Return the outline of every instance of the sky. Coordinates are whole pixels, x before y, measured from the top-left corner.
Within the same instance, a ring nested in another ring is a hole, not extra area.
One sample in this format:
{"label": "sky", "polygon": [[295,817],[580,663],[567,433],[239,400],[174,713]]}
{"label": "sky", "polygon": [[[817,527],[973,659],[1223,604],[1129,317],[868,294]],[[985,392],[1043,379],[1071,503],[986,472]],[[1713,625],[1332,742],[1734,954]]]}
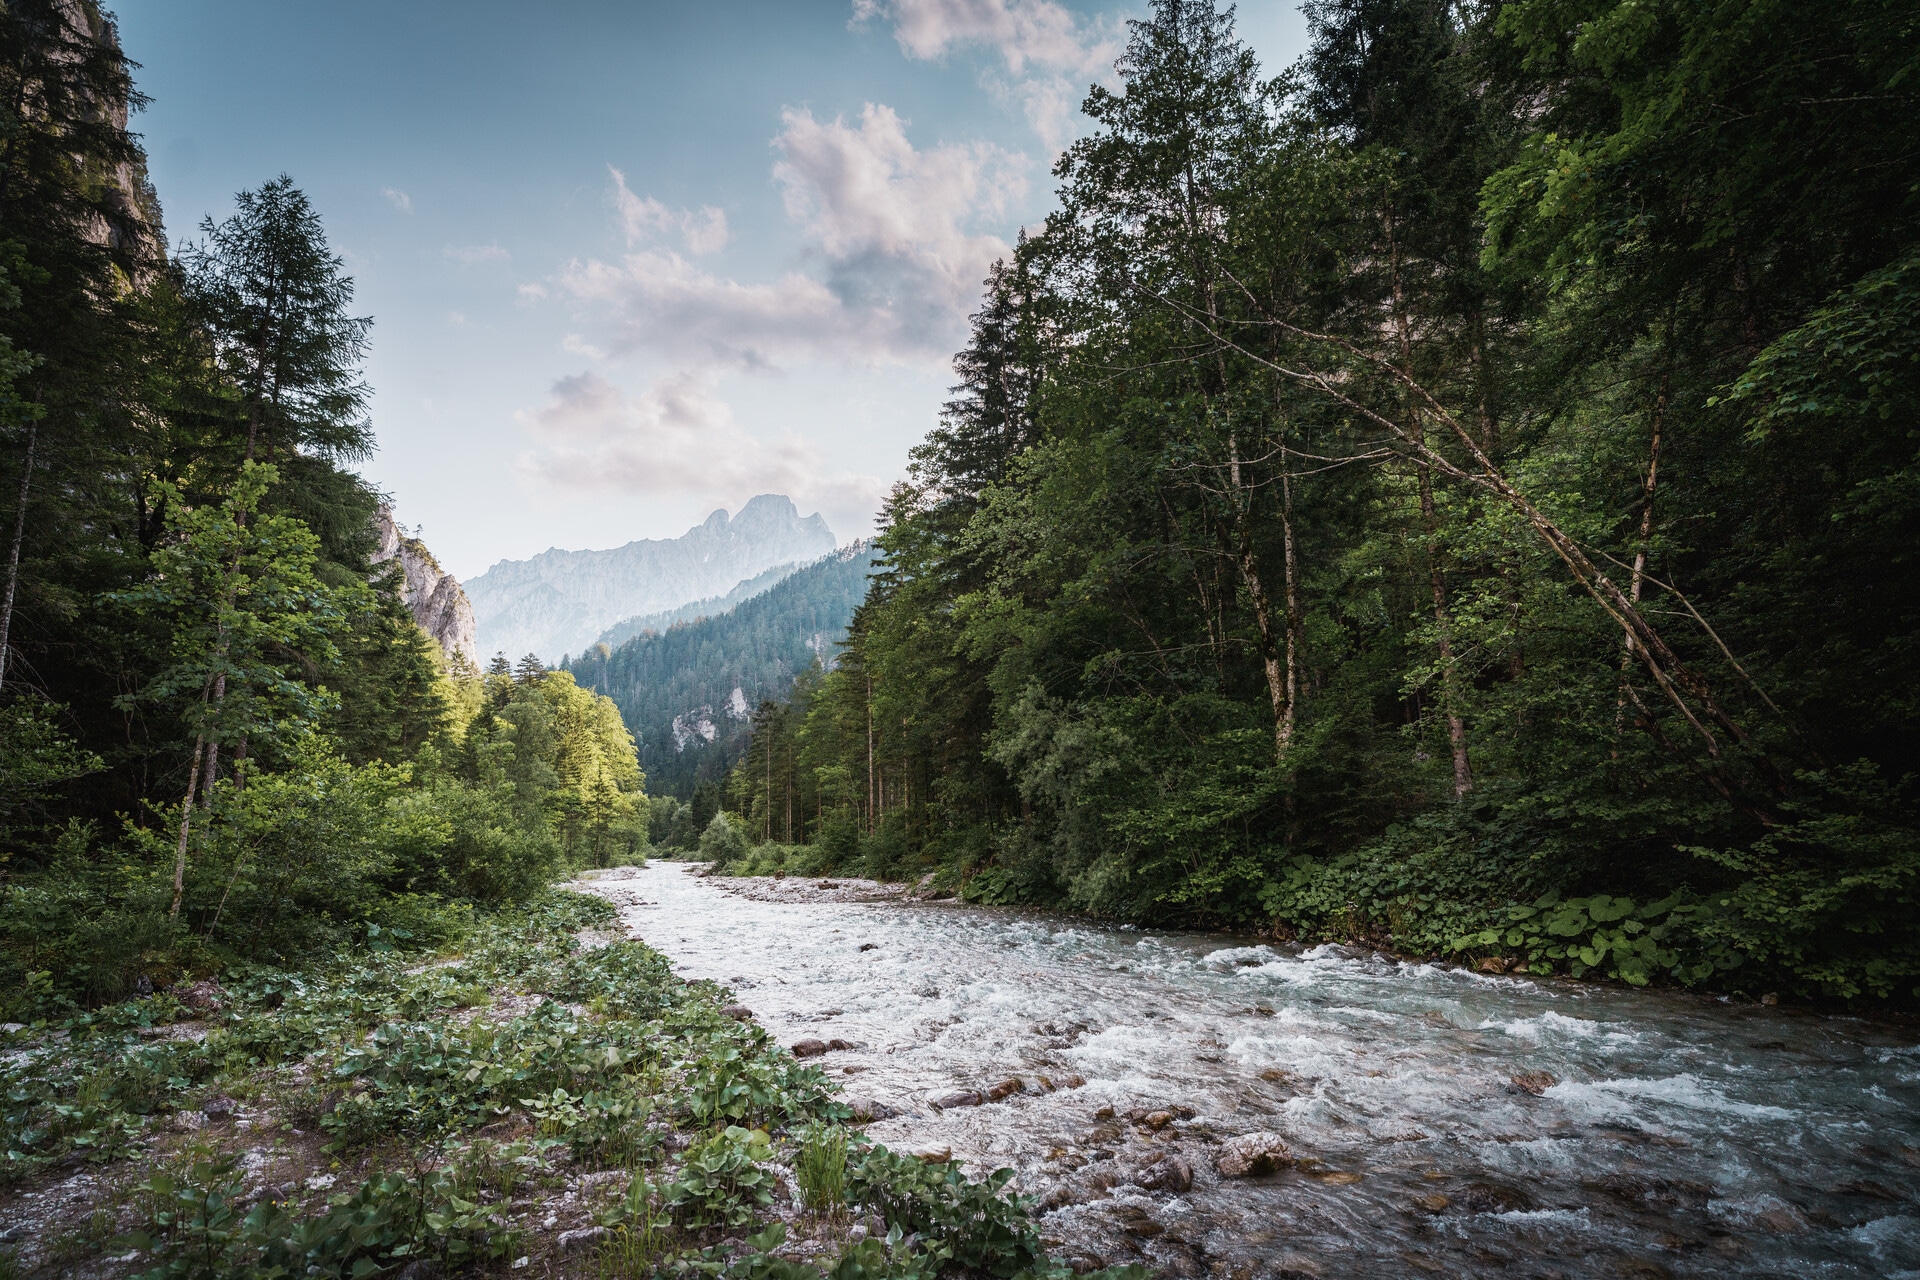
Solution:
{"label": "sky", "polygon": [[[756,493],[783,493],[824,516],[842,542],[870,534],[880,502],[935,419],[988,266],[1053,207],[1052,161],[1085,125],[1076,108],[1093,82],[1111,83],[1125,27],[1146,5],[1052,0],[833,0],[496,3],[492,0],[123,0],[112,6],[149,107],[137,117],[173,244],[231,212],[233,194],[287,172],[311,198],[356,285],[355,312],[374,317],[369,378],[378,452],[360,468],[457,577],[552,547],[597,548],[680,534],[718,507],[735,512]],[[1242,4],[1238,30],[1272,73],[1304,50],[1304,21],[1291,1]]]}

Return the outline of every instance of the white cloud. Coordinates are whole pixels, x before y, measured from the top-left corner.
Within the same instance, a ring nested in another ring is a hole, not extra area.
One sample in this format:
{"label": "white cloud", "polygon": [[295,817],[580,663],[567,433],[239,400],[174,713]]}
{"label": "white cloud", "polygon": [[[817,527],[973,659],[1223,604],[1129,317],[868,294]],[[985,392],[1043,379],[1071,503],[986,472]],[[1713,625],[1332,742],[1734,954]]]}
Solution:
{"label": "white cloud", "polygon": [[511,254],[495,242],[484,245],[470,246],[448,246],[442,251],[446,258],[468,266],[483,262],[510,260]]}
{"label": "white cloud", "polygon": [[381,194],[401,212],[409,214],[413,213],[413,205],[410,197],[407,193],[391,186],[381,188]]}
{"label": "white cloud", "polygon": [[[672,250],[640,247],[611,263],[593,259],[569,263],[553,282],[561,293],[612,317],[612,354],[667,353],[675,358],[765,368],[795,357],[862,363],[947,359],[962,335],[990,261],[1010,251],[1000,238],[972,230],[977,219],[999,217],[1024,189],[1025,158],[981,142],[915,150],[897,113],[883,105],[867,104],[856,123],[816,120],[807,110],[784,111],[774,172],[790,217],[800,224],[818,272],[790,272],[770,282],[744,283],[707,272]],[[685,226],[656,202],[633,198],[620,181],[615,192],[630,238],[638,239],[664,226]]]}
{"label": "white cloud", "polygon": [[592,370],[558,379],[544,407],[516,415],[539,446],[517,461],[521,473],[548,486],[569,491],[673,496],[698,495],[718,504],[761,492],[786,493],[802,504],[871,511],[878,506],[887,486],[875,476],[823,474],[817,448],[790,434],[771,444],[756,438],[735,424],[730,406],[717,393],[712,373],[681,371],[657,381],[638,395],[630,395]]}
{"label": "white cloud", "polygon": [[672,210],[653,197],[638,197],[629,189],[622,171],[609,165],[608,170],[615,183],[613,198],[630,247],[658,236],[677,233],[690,254],[701,255],[718,252],[729,242],[730,233],[724,209],[706,205],[698,210]]}
{"label": "white cloud", "polygon": [[983,46],[999,56],[1002,72],[982,74],[982,83],[998,97],[1021,110],[1038,135],[1056,151],[1071,137],[1073,117],[1090,81],[1110,78],[1112,65],[1123,47],[1123,31],[1115,18],[1091,22],[1052,0],[854,0],[852,24],[857,26],[876,19],[889,22],[902,53],[915,60],[942,60],[955,50]]}

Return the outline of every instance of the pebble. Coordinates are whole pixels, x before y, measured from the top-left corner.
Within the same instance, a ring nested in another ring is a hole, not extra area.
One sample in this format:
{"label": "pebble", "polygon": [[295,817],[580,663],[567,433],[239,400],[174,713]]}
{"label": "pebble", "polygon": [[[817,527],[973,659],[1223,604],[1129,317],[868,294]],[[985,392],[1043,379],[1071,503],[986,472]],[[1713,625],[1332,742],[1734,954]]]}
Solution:
{"label": "pebble", "polygon": [[1294,1156],[1286,1142],[1279,1134],[1262,1131],[1237,1136],[1224,1142],[1215,1158],[1216,1169],[1223,1177],[1236,1178],[1264,1175],[1294,1164]]}
{"label": "pebble", "polygon": [[998,1101],[1022,1091],[1023,1086],[1019,1080],[1010,1078],[999,1082],[991,1086],[986,1092],[986,1098],[990,1101]]}

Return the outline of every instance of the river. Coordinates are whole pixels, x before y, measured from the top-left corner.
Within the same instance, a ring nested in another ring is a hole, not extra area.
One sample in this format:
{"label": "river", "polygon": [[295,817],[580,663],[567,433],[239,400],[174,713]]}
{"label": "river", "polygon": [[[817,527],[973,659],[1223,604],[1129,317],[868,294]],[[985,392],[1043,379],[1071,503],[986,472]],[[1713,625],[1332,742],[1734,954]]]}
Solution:
{"label": "river", "polygon": [[[1920,1032],[1911,1024],[1815,1014],[1675,993],[1488,975],[1329,946],[1298,950],[1217,935],[1124,929],[1033,913],[913,900],[862,882],[704,880],[686,864],[658,863],[595,883],[619,902],[628,929],[671,958],[681,975],[723,982],[781,1042],[839,1039],[854,1046],[818,1058],[847,1094],[900,1112],[864,1126],[871,1137],[900,1149],[945,1147],[974,1174],[1010,1165],[1021,1188],[1052,1207],[1040,1221],[1055,1250],[1081,1266],[1141,1260],[1168,1274],[1240,1280],[1274,1277],[1920,1276]],[[1252,1131],[1282,1134],[1300,1164],[1258,1179],[1222,1179],[1212,1162],[1222,1140]],[[1141,1188],[1141,1166],[1172,1152],[1194,1171],[1190,1189]],[[1017,1079],[1022,1090],[997,1103],[938,1110],[935,1098]]]}

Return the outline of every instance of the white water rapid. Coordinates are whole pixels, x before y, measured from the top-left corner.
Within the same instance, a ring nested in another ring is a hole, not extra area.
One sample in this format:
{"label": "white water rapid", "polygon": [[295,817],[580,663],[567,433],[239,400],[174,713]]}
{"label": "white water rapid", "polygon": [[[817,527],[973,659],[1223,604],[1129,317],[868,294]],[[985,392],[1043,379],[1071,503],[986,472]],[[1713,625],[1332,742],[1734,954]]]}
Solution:
{"label": "white water rapid", "polygon": [[[1136,1260],[1173,1275],[1357,1277],[1920,1276],[1920,1033],[1914,1026],[1735,1004],[1689,995],[1483,975],[1329,947],[1297,951],[1217,936],[1111,929],[1080,921],[948,903],[761,900],[802,893],[799,885],[700,878],[686,865],[659,863],[595,885],[620,902],[626,925],[690,977],[723,982],[781,1042],[841,1039],[858,1047],[817,1058],[851,1099],[871,1099],[901,1112],[864,1128],[894,1148],[947,1147],[974,1175],[1011,1165],[1022,1190],[1045,1198],[1044,1232],[1076,1266]],[[1221,1140],[1257,1130],[1283,1134],[1301,1165],[1260,1179],[1223,1179],[1212,1162]],[[1141,1188],[1144,1162],[1172,1151],[1194,1172],[1187,1190]],[[932,1100],[1014,1078],[1023,1089],[1002,1101],[939,1111]]]}

